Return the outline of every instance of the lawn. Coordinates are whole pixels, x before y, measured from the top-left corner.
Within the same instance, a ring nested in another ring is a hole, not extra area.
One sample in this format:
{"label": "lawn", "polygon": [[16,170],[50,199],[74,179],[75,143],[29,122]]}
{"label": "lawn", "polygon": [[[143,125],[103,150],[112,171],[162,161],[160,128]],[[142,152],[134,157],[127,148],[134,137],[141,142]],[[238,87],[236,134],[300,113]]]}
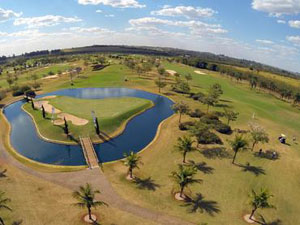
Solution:
{"label": "lawn", "polygon": [[[97,100],[93,99],[81,99],[62,96],[55,97],[57,98],[49,99],[49,103],[62,112],[70,114],[89,121],[87,125],[79,126],[73,125],[70,121],[68,124],[71,135],[76,139],[80,136],[90,136],[93,141],[102,141],[96,134],[91,112],[94,111],[98,119],[100,130],[111,137],[118,135],[124,130],[125,126],[129,119],[153,106],[153,103],[149,100],[138,98],[128,97],[100,99]],[[63,126],[53,125],[50,114],[47,115],[47,119],[42,119],[42,114],[40,110],[34,110],[31,108],[31,104],[27,103],[24,107],[34,118],[38,126],[39,130],[43,136],[52,140],[65,141],[69,141],[63,131]]]}
{"label": "lawn", "polygon": [[[207,152],[215,152],[211,149],[217,146],[202,146],[196,151],[187,155],[187,160],[192,160],[200,165],[197,177],[204,181],[200,184],[196,184],[187,189],[187,193],[194,199],[199,193],[195,212],[190,211],[191,207],[174,200],[172,191],[178,190],[170,178],[170,173],[177,169],[177,164],[182,162],[182,156],[173,150],[178,137],[189,134],[178,129],[178,117],[172,117],[163,124],[158,138],[153,144],[140,154],[143,162],[139,170],[133,172],[144,181],[136,184],[125,179],[127,168],[120,162],[103,165],[104,172],[118,193],[123,197],[136,204],[191,221],[198,224],[218,225],[222,224],[241,225],[246,224],[241,217],[251,211],[248,196],[252,189],[258,190],[263,187],[267,187],[274,196],[270,201],[277,209],[259,210],[256,216],[259,220],[259,213],[263,216],[269,224],[278,220],[287,225],[300,224],[299,212],[300,208],[300,158],[299,145],[290,141],[293,135],[299,135],[300,123],[300,113],[299,109],[274,97],[266,92],[250,89],[247,83],[237,83],[217,73],[209,71],[203,71],[208,75],[200,75],[193,72],[197,69],[184,65],[164,62],[165,69],[174,70],[183,75],[191,73],[194,79],[190,82],[193,91],[200,91],[206,93],[209,87],[216,82],[220,84],[224,91],[219,104],[210,110],[223,111],[223,107],[228,107],[240,113],[237,122],[232,123],[233,128],[248,129],[248,124],[255,112],[255,122],[265,127],[270,137],[270,143],[257,146],[256,151],[260,148],[267,150],[273,149],[279,152],[280,156],[279,160],[271,160],[255,157],[252,151],[238,153],[237,162],[242,166],[235,166],[231,164],[232,152],[228,145],[228,140],[233,139],[234,135],[227,136],[218,134],[222,139],[228,156],[211,157]],[[17,207],[16,213],[22,217],[28,216],[28,221],[42,220],[41,224],[51,221],[50,217],[57,218],[57,215],[63,215],[64,224],[79,220],[80,212],[68,206],[72,201],[68,192],[53,184],[39,193],[35,188],[37,183],[46,188],[49,184],[44,181],[38,181],[30,179],[21,172],[12,171],[12,174],[16,173],[19,180],[9,185],[3,187],[9,196],[16,199],[14,204],[25,204],[25,207]],[[153,81],[157,77],[152,77],[148,74],[140,77],[134,72],[122,65],[111,65],[103,70],[94,72],[88,71],[84,77],[75,79],[75,87],[130,87],[142,89],[154,92],[158,91]],[[142,221],[123,212],[111,210],[101,212],[105,215],[103,224],[109,223],[124,224],[148,224],[147,221]],[[199,102],[192,100],[184,95],[173,93],[168,85],[162,92],[171,96],[174,101],[186,101],[192,109],[199,108],[204,111],[206,107]],[[68,80],[59,81],[48,89],[52,90],[71,87]],[[286,133],[290,146],[282,145],[278,142],[277,138],[280,133]],[[48,208],[47,217],[37,220],[38,216],[43,215],[46,206],[53,206]],[[34,211],[36,207],[35,201],[41,202],[43,206]],[[184,116],[182,121],[191,121],[190,117]],[[26,192],[33,193],[31,197],[26,197]],[[59,201],[48,196],[59,196]],[[55,218],[50,224],[59,224]],[[51,189],[51,193],[46,196],[42,195]],[[68,209],[72,213],[65,213]],[[172,81],[172,75],[168,79]],[[91,113],[87,110],[87,116]],[[247,163],[251,165],[246,167]]]}

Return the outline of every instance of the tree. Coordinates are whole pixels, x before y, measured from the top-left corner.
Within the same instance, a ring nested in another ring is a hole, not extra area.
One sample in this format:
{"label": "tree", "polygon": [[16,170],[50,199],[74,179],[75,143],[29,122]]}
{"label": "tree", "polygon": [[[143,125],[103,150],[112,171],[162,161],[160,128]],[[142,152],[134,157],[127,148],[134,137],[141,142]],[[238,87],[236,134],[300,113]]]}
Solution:
{"label": "tree", "polygon": [[91,207],[96,208],[99,206],[108,206],[105,202],[101,201],[97,201],[95,200],[95,196],[96,194],[100,194],[100,191],[98,190],[93,190],[93,189],[90,184],[87,183],[85,186],[80,186],[78,191],[74,191],[73,194],[73,196],[78,202],[73,205],[80,207],[81,208],[87,208],[88,210],[89,219],[92,220]]}
{"label": "tree", "polygon": [[96,134],[99,135],[100,134],[100,130],[98,120],[96,116],[95,121],[95,126]]}
{"label": "tree", "polygon": [[183,198],[184,198],[183,193],[185,188],[190,185],[195,183],[199,183],[203,180],[199,179],[195,179],[194,177],[197,172],[196,168],[192,166],[188,166],[178,165],[178,171],[173,171],[171,174],[171,176],[174,181],[180,188],[180,197]]}
{"label": "tree", "polygon": [[187,83],[190,83],[188,82],[192,80],[192,75],[189,73],[185,75],[185,79],[187,80]]}
{"label": "tree", "polygon": [[162,88],[166,87],[167,83],[163,81],[159,78],[159,79],[155,81],[156,86],[159,88],[159,94],[161,92],[161,88]]}
{"label": "tree", "polygon": [[166,73],[166,72],[165,68],[161,67],[157,67],[159,68],[157,70],[160,76],[164,76]]}
{"label": "tree", "polygon": [[235,164],[235,160],[238,152],[241,150],[243,150],[247,148],[248,146],[248,141],[241,135],[236,135],[234,140],[229,142],[233,151],[234,151],[234,156],[232,162],[232,164]]}
{"label": "tree", "polygon": [[230,121],[236,121],[239,114],[238,112],[235,112],[231,110],[224,108],[224,115],[227,120],[227,125],[229,125]]}
{"label": "tree", "polygon": [[182,137],[180,137],[178,138],[178,142],[176,146],[175,145],[175,149],[183,154],[183,163],[187,162],[185,161],[186,157],[186,154],[195,150],[196,149],[192,146],[194,142],[190,137],[186,136]]}
{"label": "tree", "polygon": [[252,218],[257,209],[272,208],[274,208],[274,206],[269,203],[269,199],[274,196],[272,195],[271,195],[267,189],[261,189],[260,193],[256,193],[253,189],[250,197],[250,204],[253,208],[252,209],[251,215],[250,215],[249,219],[253,219]]}
{"label": "tree", "polygon": [[31,100],[31,106],[34,111],[35,109],[34,102],[35,101]]}
{"label": "tree", "polygon": [[42,104],[42,115],[44,119],[46,118],[46,114],[44,106]]}
{"label": "tree", "polygon": [[68,124],[66,119],[64,116],[64,132],[66,135],[70,135],[69,134]]}
{"label": "tree", "polygon": [[209,112],[209,108],[210,106],[214,106],[217,102],[217,99],[212,96],[207,96],[203,98],[203,102],[206,106],[207,104],[207,113]]}
{"label": "tree", "polygon": [[223,94],[223,91],[221,85],[217,83],[216,83],[212,85],[209,90],[209,96],[211,96],[211,97],[216,99],[218,102],[219,97]]}
{"label": "tree", "polygon": [[251,150],[253,151],[256,144],[261,143],[267,143],[269,142],[269,138],[267,133],[264,128],[256,124],[250,124],[250,132],[253,142]]}
{"label": "tree", "polygon": [[36,82],[38,78],[37,74],[32,74],[30,78],[34,81],[34,84],[37,84],[37,82]]}
{"label": "tree", "polygon": [[175,104],[172,106],[172,108],[174,111],[174,112],[179,114],[179,123],[181,123],[181,116],[185,114],[188,114],[190,110],[189,106],[185,103],[184,102],[180,102]]}
{"label": "tree", "polygon": [[125,158],[126,156],[124,163],[126,167],[127,165],[128,169],[128,173],[131,179],[133,179],[133,169],[137,168],[138,169],[139,169],[138,165],[141,164],[141,157],[137,155],[137,154],[132,151],[131,150],[130,154],[124,154]]}
{"label": "tree", "polygon": [[[10,203],[11,201],[10,199],[5,197],[5,193],[0,191],[0,210],[5,209],[5,210],[12,211],[12,210],[8,205],[9,201]],[[0,215],[0,224],[3,225],[4,225],[4,221],[1,217]]]}

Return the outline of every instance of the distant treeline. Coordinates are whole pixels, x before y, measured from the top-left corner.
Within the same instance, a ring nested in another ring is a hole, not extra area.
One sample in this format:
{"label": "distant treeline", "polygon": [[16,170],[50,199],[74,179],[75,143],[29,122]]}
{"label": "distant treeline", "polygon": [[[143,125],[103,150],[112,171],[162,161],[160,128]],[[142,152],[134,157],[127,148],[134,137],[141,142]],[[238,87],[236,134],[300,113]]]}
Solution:
{"label": "distant treeline", "polygon": [[200,58],[196,58],[184,57],[186,58],[177,59],[177,62],[179,59],[181,63],[191,66],[203,69],[220,72],[220,73],[231,77],[239,81],[248,81],[250,86],[250,87],[254,89],[258,87],[262,89],[268,90],[271,92],[279,94],[282,99],[291,100],[295,103],[300,103],[300,89],[294,86],[288,84],[284,82],[276,80],[259,75],[259,71],[254,72],[247,71],[243,72],[235,68],[220,64],[212,63],[204,61]]}
{"label": "distant treeline", "polygon": [[203,61],[211,63],[231,65],[236,66],[249,68],[253,68],[257,70],[265,71],[273,73],[284,76],[295,78],[299,78],[300,74],[298,73],[289,72],[289,71],[274,67],[248,60],[234,58],[222,55],[218,55],[210,53],[193,51],[171,48],[136,46],[110,45],[95,45],[91,46],[67,49],[58,50],[60,49],[50,51],[46,50],[42,51],[37,51],[23,54],[19,56],[6,57],[4,56],[0,57],[0,64],[6,63],[10,60],[18,58],[26,58],[55,55],[63,55],[82,54],[105,53],[133,54],[152,55],[156,56],[177,57],[185,58],[189,57],[193,59],[195,58],[199,58]]}

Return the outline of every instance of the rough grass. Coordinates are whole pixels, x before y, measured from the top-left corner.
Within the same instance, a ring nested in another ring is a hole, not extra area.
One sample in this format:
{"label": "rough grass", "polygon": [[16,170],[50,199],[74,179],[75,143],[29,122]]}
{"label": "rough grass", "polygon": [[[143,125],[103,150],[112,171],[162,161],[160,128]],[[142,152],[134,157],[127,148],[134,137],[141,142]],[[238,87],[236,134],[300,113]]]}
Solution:
{"label": "rough grass", "polygon": [[[94,110],[98,119],[100,130],[110,136],[114,136],[121,132],[130,118],[153,106],[152,102],[146,99],[126,97],[122,98],[113,98],[93,100],[91,99],[80,99],[63,96],[59,96],[53,99],[49,99],[50,104],[63,112],[71,114],[89,121],[85,126],[78,126],[74,125],[70,122],[68,123],[69,127],[69,131],[76,140],[80,136],[90,136],[94,140],[99,140],[99,137],[95,133],[95,129],[91,113],[92,110]],[[54,126],[51,121],[51,115],[47,114],[47,119],[43,119],[41,111],[32,109],[29,103],[24,106],[25,110],[33,116],[41,134],[45,137],[53,140],[64,141],[69,141],[63,130],[64,125],[58,126]]]}

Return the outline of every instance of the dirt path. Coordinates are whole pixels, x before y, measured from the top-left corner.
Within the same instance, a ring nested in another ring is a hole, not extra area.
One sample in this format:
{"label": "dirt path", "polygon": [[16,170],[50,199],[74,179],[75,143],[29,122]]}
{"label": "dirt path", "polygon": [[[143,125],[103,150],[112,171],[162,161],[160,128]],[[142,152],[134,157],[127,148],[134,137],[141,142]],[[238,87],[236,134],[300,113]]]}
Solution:
{"label": "dirt path", "polygon": [[118,208],[123,211],[148,220],[154,221],[158,224],[175,225],[193,225],[192,223],[184,221],[179,218],[175,217],[165,214],[149,209],[141,207],[130,202],[124,199],[115,191],[110,183],[104,174],[100,169],[86,170],[75,172],[50,173],[40,172],[27,167],[18,161],[6,151],[0,142],[0,161],[3,161],[29,174],[73,190],[77,190],[79,186],[84,184],[89,183],[97,189],[101,190],[102,195],[98,198],[108,203],[112,207]]}

